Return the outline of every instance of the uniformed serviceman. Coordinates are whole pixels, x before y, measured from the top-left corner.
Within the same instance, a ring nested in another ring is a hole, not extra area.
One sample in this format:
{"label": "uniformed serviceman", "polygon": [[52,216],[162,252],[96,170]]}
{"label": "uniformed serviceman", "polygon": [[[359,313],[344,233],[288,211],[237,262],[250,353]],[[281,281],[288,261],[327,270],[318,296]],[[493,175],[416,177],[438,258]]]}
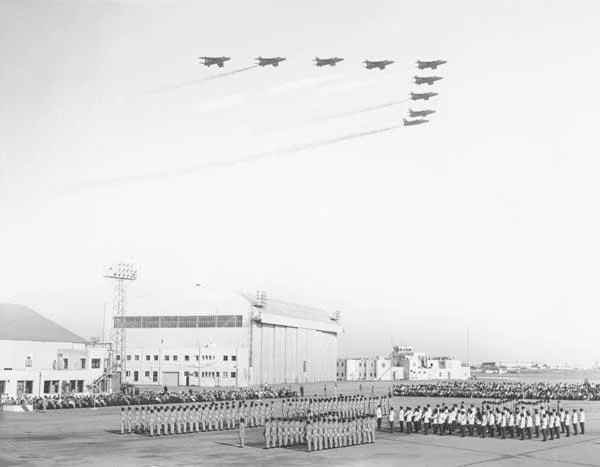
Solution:
{"label": "uniformed serviceman", "polygon": [[543,440],[545,442],[547,441],[548,431],[548,427],[549,417],[547,413],[544,413],[541,418],[541,428]]}
{"label": "uniformed serviceman", "polygon": [[121,434],[123,434],[125,433],[125,429],[127,425],[127,418],[128,420],[127,414],[124,407],[121,408],[120,417],[120,422]]}
{"label": "uniformed serviceman", "polygon": [[306,424],[306,436],[307,452],[311,452],[313,449],[313,424],[312,424],[310,419],[307,419]]}
{"label": "uniformed serviceman", "polygon": [[270,420],[266,420],[264,424],[264,431],[265,445],[265,449],[267,449],[271,448],[271,424]]}
{"label": "uniformed serviceman", "polygon": [[242,417],[239,422],[238,428],[238,432],[240,444],[240,447],[244,448],[245,444],[245,430],[246,426],[245,419]]}

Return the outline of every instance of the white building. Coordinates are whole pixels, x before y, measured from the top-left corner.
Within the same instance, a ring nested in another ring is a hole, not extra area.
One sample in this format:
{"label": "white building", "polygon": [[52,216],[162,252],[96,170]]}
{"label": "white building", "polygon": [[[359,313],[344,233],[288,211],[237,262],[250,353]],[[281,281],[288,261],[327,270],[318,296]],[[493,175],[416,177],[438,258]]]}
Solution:
{"label": "white building", "polygon": [[470,376],[470,370],[468,366],[463,366],[461,361],[455,359],[450,357],[431,357],[424,353],[420,352],[415,352],[411,355],[405,355],[399,358],[398,365],[404,368],[404,377],[408,380],[427,380],[450,379],[468,379]]}
{"label": "white building", "polygon": [[89,392],[91,385],[103,375],[105,361],[105,348],[86,345],[83,339],[25,306],[13,304],[0,304],[0,370],[0,394],[7,394],[12,397],[24,395],[34,395],[38,396],[47,394],[84,393]]}
{"label": "white building", "polygon": [[[255,298],[237,293],[197,287],[179,296],[130,301],[125,324],[127,331],[126,380],[134,384],[178,386],[241,386],[263,384],[333,381],[336,375],[337,337],[340,327],[336,320],[323,310],[266,298],[263,292]],[[121,326],[120,321],[114,320],[112,326]]]}
{"label": "white building", "polygon": [[379,356],[375,358],[339,358],[337,362],[336,377],[337,381],[393,381],[403,379],[404,375],[404,367],[392,367],[392,359]]}
{"label": "white building", "polygon": [[371,381],[375,380],[376,372],[375,363],[375,359],[371,358],[341,358],[337,360],[336,377],[337,381]]}

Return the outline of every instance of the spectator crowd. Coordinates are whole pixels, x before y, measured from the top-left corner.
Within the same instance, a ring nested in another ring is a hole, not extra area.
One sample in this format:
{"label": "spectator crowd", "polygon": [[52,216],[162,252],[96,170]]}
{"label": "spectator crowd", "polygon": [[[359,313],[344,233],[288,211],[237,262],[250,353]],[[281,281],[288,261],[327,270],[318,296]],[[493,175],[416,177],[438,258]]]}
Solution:
{"label": "spectator crowd", "polygon": [[5,400],[5,404],[32,404],[36,410],[44,410],[95,407],[150,405],[186,403],[195,403],[250,400],[295,397],[297,392],[289,388],[272,389],[266,386],[258,389],[222,389],[198,391],[168,391],[166,386],[162,392],[149,391],[141,392],[136,389],[110,394],[79,394],[57,395],[42,397],[24,396],[19,399]]}
{"label": "spectator crowd", "polygon": [[587,381],[583,383],[549,383],[545,382],[527,383],[521,382],[459,381],[411,384],[398,384],[393,387],[394,396],[429,397],[476,398],[508,400],[579,400],[600,400],[600,384],[591,384]]}

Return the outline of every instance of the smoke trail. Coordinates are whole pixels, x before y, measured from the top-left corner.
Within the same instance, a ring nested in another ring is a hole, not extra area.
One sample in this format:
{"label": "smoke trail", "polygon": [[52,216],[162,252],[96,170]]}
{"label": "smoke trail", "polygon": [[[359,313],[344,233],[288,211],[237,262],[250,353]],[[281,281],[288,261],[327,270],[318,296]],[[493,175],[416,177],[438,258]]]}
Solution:
{"label": "smoke trail", "polygon": [[182,88],[221,78],[241,73],[257,67],[259,65],[253,65],[246,67],[242,68],[202,78],[188,81],[174,85],[165,87],[150,91],[146,94],[154,94],[161,93]]}
{"label": "smoke trail", "polygon": [[399,105],[410,101],[406,98],[405,100],[393,101],[373,106],[366,107],[341,113],[326,116],[314,119],[307,119],[294,124],[276,126],[259,131],[258,134],[264,134],[272,131],[290,128],[300,126],[310,125],[355,115],[382,109]]}
{"label": "smoke trail", "polygon": [[71,186],[70,190],[79,190],[100,187],[114,186],[128,183],[148,181],[160,179],[171,176],[184,175],[196,173],[207,170],[230,167],[262,160],[281,157],[304,151],[332,145],[342,142],[386,132],[403,127],[403,125],[394,125],[365,131],[351,133],[337,137],[324,139],[273,150],[264,151],[235,159],[219,161],[211,161],[192,166],[148,174],[141,174],[102,180],[93,181]]}
{"label": "smoke trail", "polygon": [[342,113],[335,114],[324,117],[320,119],[316,120],[316,122],[331,120],[364,113],[382,109],[398,105],[405,103],[409,101],[409,99],[404,99],[406,100],[394,101],[378,105],[366,107]]}

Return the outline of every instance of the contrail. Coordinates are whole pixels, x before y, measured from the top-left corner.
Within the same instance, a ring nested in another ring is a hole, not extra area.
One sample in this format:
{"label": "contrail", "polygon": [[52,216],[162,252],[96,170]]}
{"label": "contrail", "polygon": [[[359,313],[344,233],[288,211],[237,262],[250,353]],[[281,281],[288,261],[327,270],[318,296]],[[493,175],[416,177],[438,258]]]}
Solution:
{"label": "contrail", "polygon": [[109,179],[86,182],[71,186],[69,190],[78,190],[91,188],[112,186],[135,182],[140,182],[165,178],[165,177],[191,174],[212,169],[231,167],[243,164],[251,163],[256,161],[275,158],[294,154],[305,150],[309,150],[336,144],[340,142],[347,141],[390,131],[403,127],[403,125],[394,125],[365,131],[351,133],[337,137],[324,139],[273,150],[264,151],[238,158],[219,161],[211,161],[192,166],[153,173],[134,175]]}
{"label": "contrail", "polygon": [[254,68],[258,67],[258,65],[253,65],[246,67],[237,69],[227,72],[209,76],[207,77],[189,81],[170,86],[165,87],[150,91],[146,94],[152,94],[161,93],[190,86],[217,79],[233,75],[247,71]]}
{"label": "contrail", "polygon": [[404,99],[406,100],[393,101],[373,106],[365,107],[341,113],[326,116],[314,119],[307,119],[298,123],[272,127],[261,131],[257,134],[262,134],[281,129],[291,128],[297,126],[311,125],[314,124],[355,115],[382,109],[399,105],[407,102],[411,99]]}
{"label": "contrail", "polygon": [[375,106],[371,106],[346,112],[330,115],[317,120],[315,121],[317,122],[335,119],[341,118],[353,115],[365,113],[402,104],[407,102],[411,99],[406,99],[398,101],[392,101],[387,103],[381,104]]}

